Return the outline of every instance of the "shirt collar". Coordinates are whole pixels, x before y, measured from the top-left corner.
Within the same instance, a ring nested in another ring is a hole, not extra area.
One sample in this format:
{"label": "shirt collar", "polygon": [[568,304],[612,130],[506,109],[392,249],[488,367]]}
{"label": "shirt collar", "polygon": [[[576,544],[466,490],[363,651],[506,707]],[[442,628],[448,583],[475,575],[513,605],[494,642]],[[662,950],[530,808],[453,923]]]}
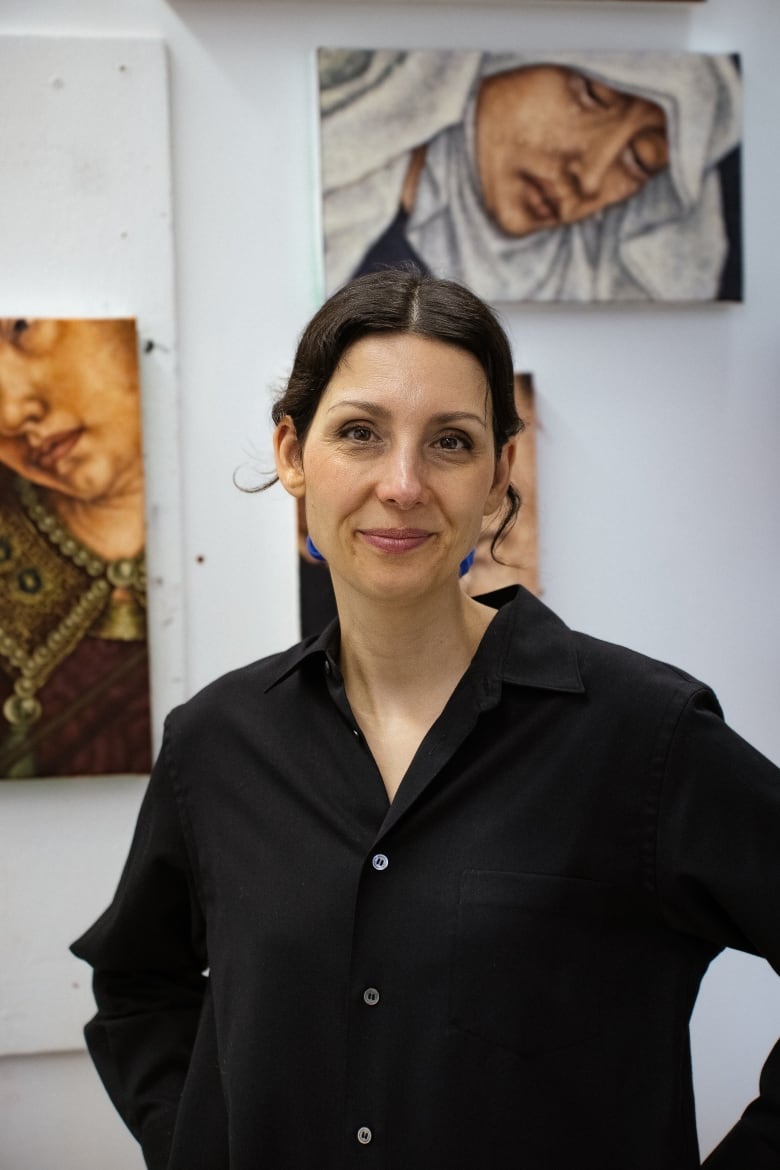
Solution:
{"label": "shirt collar", "polygon": [[[521,586],[510,586],[479,597],[480,602],[500,611],[490,626],[480,648],[495,656],[493,668],[496,676],[511,684],[567,692],[584,692],[574,635],[564,622],[537,598]],[[339,624],[335,619],[318,635],[305,640],[279,656],[274,677],[265,689],[270,690],[313,659],[327,668],[338,671]]]}
{"label": "shirt collar", "polygon": [[503,657],[499,659],[496,674],[505,681],[517,685],[569,692],[584,692],[585,688],[581,677],[574,634],[558,616],[523,586],[510,586],[479,597],[479,601],[500,611],[487,631],[485,646],[503,644]]}
{"label": "shirt collar", "polygon": [[339,638],[339,626],[338,619],[333,619],[319,635],[310,637],[277,656],[277,669],[271,681],[265,688],[265,694],[302,667],[306,663],[311,660],[330,663],[331,668],[337,667]]}

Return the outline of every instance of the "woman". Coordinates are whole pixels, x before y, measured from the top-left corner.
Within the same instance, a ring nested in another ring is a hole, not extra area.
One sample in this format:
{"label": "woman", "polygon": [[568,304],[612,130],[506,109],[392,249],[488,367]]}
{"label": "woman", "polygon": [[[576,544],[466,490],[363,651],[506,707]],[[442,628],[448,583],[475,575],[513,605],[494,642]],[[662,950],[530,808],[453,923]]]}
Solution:
{"label": "woman", "polygon": [[354,274],[411,259],[440,276],[463,281],[488,300],[616,301],[740,299],[737,145],[740,137],[740,79],[734,60],[724,55],[652,53],[507,53],[320,50],[320,93],[326,286],[332,290]]}
{"label": "woman", "polygon": [[[517,426],[509,345],[492,312],[463,287],[399,271],[361,277],[333,296],[305,329],[286,390],[274,408],[277,473],[287,492],[305,501],[310,535],[330,567],[340,618],[319,636],[220,679],[171,715],[115,901],[72,949],[94,966],[98,1013],[86,1032],[101,1077],[154,1170],[341,1170],[345,1167],[568,1170],[687,1170],[698,1165],[687,1025],[700,977],[723,945],[759,951],[780,965],[777,916],[780,779],[777,769],[724,726],[713,693],[683,672],[572,631],[519,586],[476,601],[457,584],[460,567],[509,485]],[[741,1170],[778,1165],[780,1048],[766,1066],[762,1097],[707,1164]],[[518,501],[510,492],[504,510],[509,523]]]}
{"label": "woman", "polygon": [[[517,410],[523,421],[523,434],[519,436],[514,460],[512,482],[522,502],[522,511],[512,529],[502,533],[500,561],[493,554],[493,540],[502,524],[503,502],[495,517],[489,518],[483,526],[470,563],[461,576],[461,587],[473,597],[513,584],[521,584],[535,594],[539,594],[535,432],[536,427],[533,378],[530,373],[515,374],[515,394]],[[336,603],[327,566],[312,550],[306,524],[305,501],[299,498],[297,509],[297,528],[299,559],[299,611],[302,636],[318,632],[336,616]]]}
{"label": "woman", "polygon": [[0,776],[14,778],[147,771],[151,764],[145,610],[143,474],[135,326],[131,320],[4,319],[0,321],[0,461],[6,470],[0,477],[0,694],[5,732],[0,731]]}

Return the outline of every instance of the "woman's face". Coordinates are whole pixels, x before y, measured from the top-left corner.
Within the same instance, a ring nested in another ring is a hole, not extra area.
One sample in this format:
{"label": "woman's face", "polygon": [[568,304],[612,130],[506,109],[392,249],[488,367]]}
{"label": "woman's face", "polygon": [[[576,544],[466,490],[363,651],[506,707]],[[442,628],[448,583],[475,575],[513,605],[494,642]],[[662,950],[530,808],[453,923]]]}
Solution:
{"label": "woman's face", "polygon": [[660,107],[643,98],[629,95],[567,68],[544,65],[499,74],[483,81],[477,98],[476,121],[477,164],[486,209],[506,235],[519,236],[579,221],[610,205],[631,197],[669,164],[665,116]]}
{"label": "woman's face", "polygon": [[43,487],[83,501],[96,502],[138,489],[142,481],[141,440],[135,337],[131,322],[96,320],[0,320],[0,460],[26,478]]}
{"label": "woman's face", "polygon": [[275,440],[279,478],[293,495],[305,499],[308,527],[313,541],[327,559],[335,585],[346,584],[362,594],[408,599],[457,583],[459,563],[477,541],[484,516],[495,511],[504,497],[514,450],[513,440],[495,457],[490,396],[484,372],[475,358],[454,346],[406,333],[364,337],[346,351],[324,392],[301,451],[291,419],[285,418],[277,428]]}

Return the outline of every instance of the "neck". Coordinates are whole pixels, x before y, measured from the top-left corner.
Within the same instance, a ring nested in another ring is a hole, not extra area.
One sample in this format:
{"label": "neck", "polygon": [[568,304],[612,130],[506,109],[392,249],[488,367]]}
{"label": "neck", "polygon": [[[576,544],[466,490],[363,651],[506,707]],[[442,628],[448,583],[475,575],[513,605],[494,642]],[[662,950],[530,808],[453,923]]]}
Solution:
{"label": "neck", "polygon": [[143,489],[135,490],[98,501],[85,502],[54,492],[45,492],[45,504],[57,515],[73,536],[104,559],[111,560],[134,557],[144,548],[145,540]]}
{"label": "neck", "polygon": [[372,712],[393,707],[413,710],[428,706],[441,707],[468,666],[486,629],[495,615],[493,611],[465,595],[457,582],[434,595],[408,603],[379,603],[371,599],[347,597],[334,580],[341,627],[341,666],[350,703],[362,710]]}

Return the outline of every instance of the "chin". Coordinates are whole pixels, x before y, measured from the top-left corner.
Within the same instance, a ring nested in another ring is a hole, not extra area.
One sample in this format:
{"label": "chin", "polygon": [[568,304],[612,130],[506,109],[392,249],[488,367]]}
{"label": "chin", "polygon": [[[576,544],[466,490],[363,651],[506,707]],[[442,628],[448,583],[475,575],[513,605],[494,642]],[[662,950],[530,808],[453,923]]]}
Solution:
{"label": "chin", "polygon": [[505,214],[500,210],[491,213],[491,218],[500,231],[510,238],[521,238],[546,229],[554,225],[546,223],[540,224],[531,221],[515,208],[511,206]]}
{"label": "chin", "polygon": [[376,581],[374,586],[375,592],[388,598],[418,600],[436,592],[449,581],[458,582],[458,566],[445,571],[433,569],[408,572],[391,571],[383,575],[381,581]]}

